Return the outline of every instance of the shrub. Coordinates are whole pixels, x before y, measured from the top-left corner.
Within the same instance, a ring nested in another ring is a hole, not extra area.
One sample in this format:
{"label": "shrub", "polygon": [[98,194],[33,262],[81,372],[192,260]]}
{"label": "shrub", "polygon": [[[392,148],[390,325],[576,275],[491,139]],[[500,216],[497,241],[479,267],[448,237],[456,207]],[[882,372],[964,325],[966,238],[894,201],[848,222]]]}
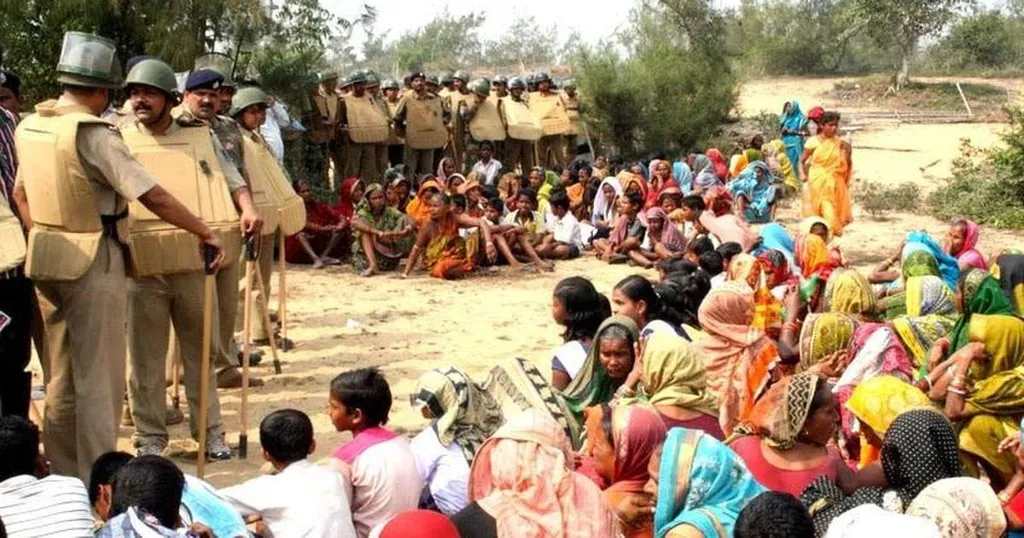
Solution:
{"label": "shrub", "polygon": [[961,141],[961,154],[953,163],[952,175],[945,184],[930,195],[929,203],[934,214],[941,219],[969,218],[980,223],[1007,228],[1024,228],[1024,113],[1019,109],[1006,109],[1010,122],[1009,128],[1001,137],[1004,147],[978,148],[965,139]]}
{"label": "shrub", "polygon": [[909,211],[920,206],[920,188],[914,183],[905,183],[897,185],[886,185],[868,181],[863,181],[856,194],[857,201],[873,218],[883,218],[889,211]]}

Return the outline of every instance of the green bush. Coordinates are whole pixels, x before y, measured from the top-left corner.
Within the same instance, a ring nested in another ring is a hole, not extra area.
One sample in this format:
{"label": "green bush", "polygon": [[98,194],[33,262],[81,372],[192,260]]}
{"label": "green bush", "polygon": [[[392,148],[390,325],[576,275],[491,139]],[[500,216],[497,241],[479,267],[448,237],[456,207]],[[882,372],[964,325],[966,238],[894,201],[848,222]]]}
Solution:
{"label": "green bush", "polygon": [[910,211],[920,206],[920,189],[916,184],[908,183],[893,186],[867,181],[863,181],[856,194],[857,201],[873,218],[883,218],[889,211]]}
{"label": "green bush", "polygon": [[1017,60],[1024,44],[1020,36],[1024,28],[1019,21],[1006,16],[996,10],[980,12],[961,21],[950,29],[949,33],[930,49],[928,60],[937,68],[947,70],[1000,70],[1010,67],[1018,67]]}
{"label": "green bush", "polygon": [[941,219],[969,218],[983,224],[1006,228],[1024,228],[1024,113],[1019,109],[1006,109],[1010,122],[1009,129],[1001,136],[1004,146],[985,149],[975,147],[966,139],[961,141],[961,155],[954,161],[952,176],[945,184],[930,195],[929,203],[934,214]]}

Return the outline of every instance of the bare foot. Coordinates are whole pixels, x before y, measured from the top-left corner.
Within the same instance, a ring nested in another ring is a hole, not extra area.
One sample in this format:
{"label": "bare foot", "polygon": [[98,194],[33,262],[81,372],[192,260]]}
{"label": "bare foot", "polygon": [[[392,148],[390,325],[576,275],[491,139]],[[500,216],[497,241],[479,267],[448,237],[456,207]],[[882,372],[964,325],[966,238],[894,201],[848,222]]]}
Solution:
{"label": "bare foot", "polygon": [[518,271],[522,270],[525,266],[521,263],[516,262],[518,263],[511,263],[509,264],[509,268],[514,271]]}
{"label": "bare foot", "polygon": [[322,256],[321,259],[325,265],[340,265],[341,261],[338,259],[331,257],[326,256]]}
{"label": "bare foot", "polygon": [[551,262],[547,262],[540,265],[541,271],[552,272],[555,270],[555,264]]}
{"label": "bare foot", "polygon": [[313,268],[316,269],[322,269],[325,265],[322,259],[318,259],[313,262]]}
{"label": "bare foot", "polygon": [[368,268],[359,274],[361,275],[359,276],[366,277],[370,277],[376,274],[376,270],[372,268]]}

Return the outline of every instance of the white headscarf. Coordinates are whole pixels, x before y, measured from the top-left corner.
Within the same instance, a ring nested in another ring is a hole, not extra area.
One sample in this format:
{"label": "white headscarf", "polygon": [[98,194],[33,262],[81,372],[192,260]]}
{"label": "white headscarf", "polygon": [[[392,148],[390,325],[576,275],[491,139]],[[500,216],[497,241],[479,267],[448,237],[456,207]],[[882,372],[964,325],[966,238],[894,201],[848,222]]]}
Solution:
{"label": "white headscarf", "polygon": [[615,199],[609,200],[606,197],[603,190],[604,185],[609,184],[614,190],[617,198],[622,195],[622,187],[618,179],[613,176],[609,176],[602,181],[597,191],[592,209],[592,223],[596,224],[597,220],[608,220],[609,214],[613,208],[611,205],[615,203]]}

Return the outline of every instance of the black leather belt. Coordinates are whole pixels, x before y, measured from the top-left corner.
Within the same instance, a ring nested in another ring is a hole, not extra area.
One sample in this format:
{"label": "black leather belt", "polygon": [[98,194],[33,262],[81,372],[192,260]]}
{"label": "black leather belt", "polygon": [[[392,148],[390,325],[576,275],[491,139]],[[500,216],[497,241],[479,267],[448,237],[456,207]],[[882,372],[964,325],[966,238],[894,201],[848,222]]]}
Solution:
{"label": "black leather belt", "polygon": [[102,215],[100,216],[103,229],[103,235],[111,238],[118,239],[117,223],[128,216],[128,210],[126,207],[120,214],[114,215]]}

